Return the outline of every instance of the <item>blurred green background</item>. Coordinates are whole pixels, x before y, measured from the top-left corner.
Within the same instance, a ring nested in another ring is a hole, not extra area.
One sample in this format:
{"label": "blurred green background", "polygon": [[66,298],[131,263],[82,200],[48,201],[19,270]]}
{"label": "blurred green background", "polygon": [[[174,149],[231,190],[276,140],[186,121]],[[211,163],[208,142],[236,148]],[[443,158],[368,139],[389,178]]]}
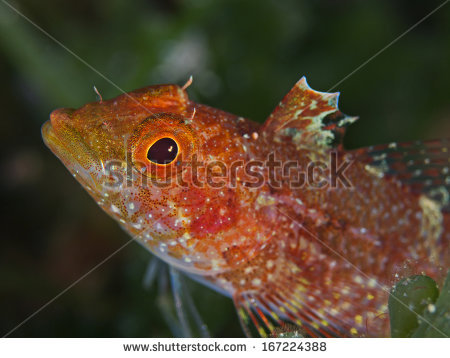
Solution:
{"label": "blurred green background", "polygon": [[[195,81],[188,91],[192,99],[262,122],[282,97],[302,75],[306,75],[309,83],[315,89],[325,91],[439,5],[443,1],[419,0],[323,0],[319,1],[279,0],[256,1],[234,0],[100,0],[59,1],[55,0],[29,1],[21,0],[10,3],[125,91],[156,83],[184,83],[192,73]],[[0,2],[0,114],[0,189],[2,209],[0,227],[0,331],[2,336],[126,242],[127,236],[112,219],[102,212],[41,141],[40,128],[51,110],[60,107],[76,107],[97,99],[93,86],[107,99],[121,93],[116,88]],[[349,129],[345,144],[350,148],[386,142],[450,136],[450,8],[449,3],[336,88],[341,91],[340,108],[349,115],[360,115],[360,120]],[[11,337],[162,337],[172,335],[157,304],[157,289],[144,289],[142,281],[150,254],[133,242],[14,332]],[[230,300],[196,284],[192,284],[195,300],[214,337],[243,336]]]}

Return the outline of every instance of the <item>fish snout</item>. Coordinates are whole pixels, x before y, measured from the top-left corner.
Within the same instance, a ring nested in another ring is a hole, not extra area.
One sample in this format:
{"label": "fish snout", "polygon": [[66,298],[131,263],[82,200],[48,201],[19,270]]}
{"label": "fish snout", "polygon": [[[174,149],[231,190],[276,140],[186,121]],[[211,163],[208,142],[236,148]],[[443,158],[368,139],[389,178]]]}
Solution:
{"label": "fish snout", "polygon": [[72,109],[64,108],[58,108],[60,109],[53,110],[50,115],[50,121],[53,127],[57,130],[57,129],[68,125],[68,124],[71,120],[71,114],[73,111]]}
{"label": "fish snout", "polygon": [[71,115],[73,111],[72,109],[62,108],[53,111],[50,115],[50,120],[45,123],[42,128],[42,135],[45,143],[72,173],[83,186],[88,186],[92,189],[100,189],[99,179],[103,174],[103,164],[94,151],[86,142],[74,125]]}

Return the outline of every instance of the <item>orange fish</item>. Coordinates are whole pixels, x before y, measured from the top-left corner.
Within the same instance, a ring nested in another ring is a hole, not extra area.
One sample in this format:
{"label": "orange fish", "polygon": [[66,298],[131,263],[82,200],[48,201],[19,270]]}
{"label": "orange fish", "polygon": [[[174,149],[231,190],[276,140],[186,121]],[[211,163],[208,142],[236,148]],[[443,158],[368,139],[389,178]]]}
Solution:
{"label": "orange fish", "polygon": [[162,260],[233,299],[244,330],[250,336],[255,330],[262,336],[271,335],[285,325],[297,327],[304,335],[315,337],[369,337],[390,336],[387,303],[391,285],[411,274],[426,274],[441,284],[449,266],[450,218],[449,211],[450,172],[449,140],[383,145],[351,151],[343,150],[342,139],[346,127],[358,118],[343,115],[338,108],[338,94],[313,91],[303,77],[284,98],[263,125],[189,100],[185,86],[161,85],[146,87],[109,100],[87,104],[79,109],[57,109],[41,129],[45,142],[101,207],[134,238]]}

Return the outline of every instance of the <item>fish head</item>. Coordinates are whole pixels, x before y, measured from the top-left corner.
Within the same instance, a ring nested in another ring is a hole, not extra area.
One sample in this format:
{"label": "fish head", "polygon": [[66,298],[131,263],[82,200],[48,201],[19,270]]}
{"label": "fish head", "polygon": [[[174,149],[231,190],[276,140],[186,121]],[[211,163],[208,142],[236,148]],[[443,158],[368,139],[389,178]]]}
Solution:
{"label": "fish head", "polygon": [[[243,131],[251,131],[254,125],[239,117],[189,101],[185,90],[175,85],[160,85],[148,87],[122,95],[111,100],[87,104],[79,109],[59,109],[52,112],[49,120],[42,126],[42,135],[46,144],[101,207],[141,244],[165,261],[188,272],[199,274],[224,271],[245,261],[255,250],[256,235],[248,241],[244,241],[239,226],[246,225],[249,237],[253,234],[245,218],[247,204],[255,194],[236,186],[231,186],[228,177],[220,186],[210,178],[217,171],[243,156],[241,139]],[[204,167],[205,161],[219,163],[215,166]]]}

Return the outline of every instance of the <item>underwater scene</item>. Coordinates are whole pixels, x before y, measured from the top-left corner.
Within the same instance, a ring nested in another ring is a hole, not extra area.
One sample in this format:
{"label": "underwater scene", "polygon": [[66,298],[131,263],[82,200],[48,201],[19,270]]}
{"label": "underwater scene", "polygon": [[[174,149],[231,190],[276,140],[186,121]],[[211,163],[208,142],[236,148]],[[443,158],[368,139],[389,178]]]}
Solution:
{"label": "underwater scene", "polygon": [[155,0],[62,2],[47,0],[39,3],[3,0],[0,4],[0,71],[2,80],[1,162],[2,230],[0,245],[1,321],[2,337],[448,337],[450,333],[450,104],[448,93],[450,74],[450,12],[446,1],[264,1]]}

